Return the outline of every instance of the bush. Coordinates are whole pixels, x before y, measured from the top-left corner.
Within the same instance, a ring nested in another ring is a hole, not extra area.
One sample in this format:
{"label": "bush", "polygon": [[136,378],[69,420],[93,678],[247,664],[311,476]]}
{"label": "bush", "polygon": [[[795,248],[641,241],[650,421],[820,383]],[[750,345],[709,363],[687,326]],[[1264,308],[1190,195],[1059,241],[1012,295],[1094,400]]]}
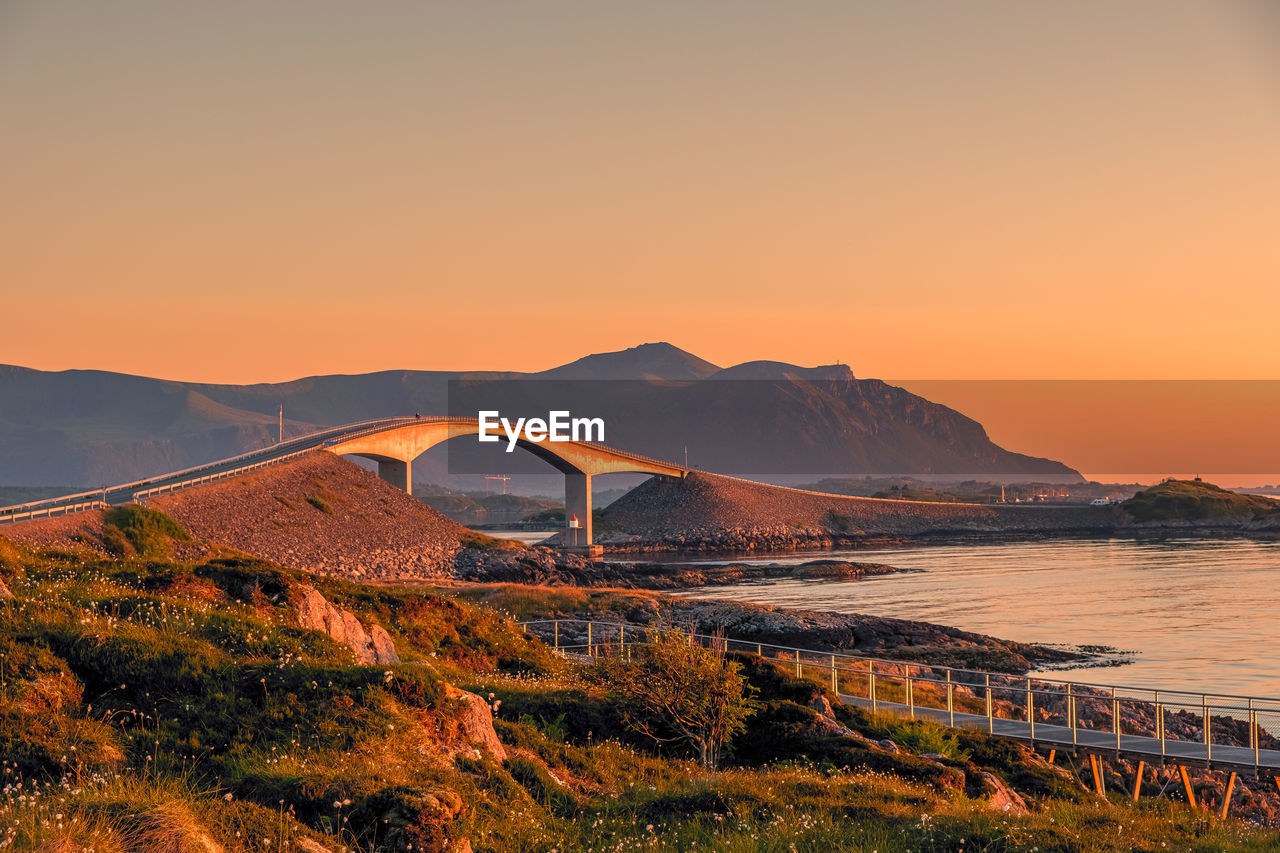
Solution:
{"label": "bush", "polygon": [[725,744],[742,730],[755,709],[740,663],[729,659],[722,650],[693,643],[690,636],[679,630],[669,630],[653,635],[649,642],[635,647],[633,662],[611,657],[602,661],[598,671],[616,698],[628,727],[660,743],[684,744],[693,747],[702,766],[713,769],[717,766]]}
{"label": "bush", "polygon": [[164,557],[170,554],[172,540],[189,541],[191,537],[185,529],[173,519],[160,511],[139,505],[129,505],[110,509],[105,513],[103,539],[108,550],[120,556]]}

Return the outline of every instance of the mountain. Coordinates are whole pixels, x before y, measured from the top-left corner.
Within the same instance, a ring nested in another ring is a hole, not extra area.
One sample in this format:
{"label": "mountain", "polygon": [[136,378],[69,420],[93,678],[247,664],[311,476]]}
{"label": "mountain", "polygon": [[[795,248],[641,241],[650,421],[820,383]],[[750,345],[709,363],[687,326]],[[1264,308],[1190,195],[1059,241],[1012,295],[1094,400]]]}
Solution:
{"label": "mountain", "polygon": [[698,380],[707,378],[721,371],[719,367],[665,342],[643,344],[617,352],[588,355],[571,363],[536,374],[539,378],[565,380]]}
{"label": "mountain", "polygon": [[[284,405],[286,435],[297,435],[321,427],[392,415],[470,413],[499,404],[503,412],[542,414],[555,407],[606,420],[608,444],[664,458],[682,459],[687,449],[691,464],[712,471],[760,476],[917,475],[1080,482],[1081,475],[1059,462],[1010,452],[992,443],[980,424],[953,410],[876,379],[857,379],[847,365],[805,367],[764,360],[722,368],[669,344],[652,342],[618,352],[595,354],[542,372],[388,371],[368,374],[316,376],[275,384],[231,385],[180,382],[90,370],[50,372],[0,365],[0,485],[80,484],[90,487],[144,477],[222,458],[276,441],[280,405]],[[547,473],[550,469],[532,456],[456,440],[425,455],[415,467],[421,479],[441,480],[447,472]]]}

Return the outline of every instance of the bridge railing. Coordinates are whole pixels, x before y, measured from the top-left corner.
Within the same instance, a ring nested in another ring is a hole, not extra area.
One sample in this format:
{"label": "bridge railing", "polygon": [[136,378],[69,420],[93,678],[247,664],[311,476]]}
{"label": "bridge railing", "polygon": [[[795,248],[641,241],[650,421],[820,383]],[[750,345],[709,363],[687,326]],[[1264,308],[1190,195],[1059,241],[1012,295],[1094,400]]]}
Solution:
{"label": "bridge railing", "polygon": [[[843,698],[877,711],[893,711],[913,718],[926,717],[953,727],[981,727],[991,733],[1062,746],[1114,751],[1188,761],[1280,770],[1280,699],[1124,686],[986,671],[807,649],[721,636],[690,633],[691,641],[726,651],[757,654],[785,667],[798,677],[811,680]],[[637,644],[647,642],[657,628],[604,620],[538,620],[522,623],[525,630],[552,645],[559,653],[591,656],[626,654]]]}
{"label": "bridge railing", "polygon": [[[95,509],[106,509],[109,505],[100,498],[101,490],[74,497],[78,499],[71,500],[64,498],[55,503],[47,505],[43,502],[36,502],[3,509],[0,519],[1,524],[69,514],[76,512]],[[90,495],[99,495],[96,499],[79,499]]]}

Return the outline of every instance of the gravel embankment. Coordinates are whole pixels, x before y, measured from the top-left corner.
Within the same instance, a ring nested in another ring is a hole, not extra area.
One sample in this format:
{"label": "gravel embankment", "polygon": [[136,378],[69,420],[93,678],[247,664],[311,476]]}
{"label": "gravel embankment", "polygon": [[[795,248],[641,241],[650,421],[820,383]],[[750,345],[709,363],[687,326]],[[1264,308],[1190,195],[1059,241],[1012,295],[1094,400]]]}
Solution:
{"label": "gravel embankment", "polygon": [[359,579],[429,578],[449,576],[464,528],[355,464],[328,453],[319,451],[249,474],[150,499],[148,504],[174,517],[198,539],[220,544],[290,567]]}

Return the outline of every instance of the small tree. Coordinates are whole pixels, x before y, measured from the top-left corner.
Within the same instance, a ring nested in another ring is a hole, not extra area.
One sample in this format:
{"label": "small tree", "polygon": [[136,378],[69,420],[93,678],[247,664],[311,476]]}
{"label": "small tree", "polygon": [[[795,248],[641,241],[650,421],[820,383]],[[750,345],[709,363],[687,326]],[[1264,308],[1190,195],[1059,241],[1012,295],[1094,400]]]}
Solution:
{"label": "small tree", "polygon": [[696,643],[690,634],[673,629],[658,633],[647,643],[635,645],[630,662],[617,658],[607,659],[601,663],[602,674],[622,708],[623,718],[628,727],[661,743],[685,743],[695,748],[703,767],[716,768],[725,744],[745,727],[745,720],[755,712],[755,704],[748,696],[749,687],[738,663],[725,658],[725,643],[713,642],[710,650]]}

